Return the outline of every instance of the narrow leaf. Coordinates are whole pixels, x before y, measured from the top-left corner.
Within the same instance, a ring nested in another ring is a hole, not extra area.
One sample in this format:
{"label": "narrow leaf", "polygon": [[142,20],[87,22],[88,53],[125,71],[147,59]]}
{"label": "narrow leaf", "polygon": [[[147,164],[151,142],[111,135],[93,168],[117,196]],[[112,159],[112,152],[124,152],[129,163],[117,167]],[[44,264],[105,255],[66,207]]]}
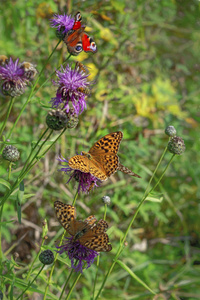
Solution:
{"label": "narrow leaf", "polygon": [[136,275],[134,275],[136,274],[132,272],[132,270],[121,261],[119,260],[115,261],[125,270],[130,274],[132,278],[133,278],[139,283],[147,289],[153,294],[155,295],[156,293],[150,288]]}
{"label": "narrow leaf", "polygon": [[11,186],[9,182],[2,178],[0,178],[0,184],[4,185],[9,189],[11,189]]}

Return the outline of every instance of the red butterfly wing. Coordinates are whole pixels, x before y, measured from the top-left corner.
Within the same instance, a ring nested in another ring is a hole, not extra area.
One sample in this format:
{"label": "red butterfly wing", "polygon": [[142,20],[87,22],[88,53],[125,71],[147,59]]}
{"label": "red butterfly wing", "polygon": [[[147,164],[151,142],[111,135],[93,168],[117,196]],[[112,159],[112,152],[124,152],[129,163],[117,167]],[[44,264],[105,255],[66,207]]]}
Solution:
{"label": "red butterfly wing", "polygon": [[95,53],[97,52],[97,48],[96,44],[92,38],[88,36],[85,32],[82,36],[82,46],[84,51],[87,52],[91,52]]}
{"label": "red butterfly wing", "polygon": [[76,30],[80,28],[81,27],[82,17],[80,13],[81,12],[77,12],[74,18],[75,20],[75,22],[73,26],[72,30]]}

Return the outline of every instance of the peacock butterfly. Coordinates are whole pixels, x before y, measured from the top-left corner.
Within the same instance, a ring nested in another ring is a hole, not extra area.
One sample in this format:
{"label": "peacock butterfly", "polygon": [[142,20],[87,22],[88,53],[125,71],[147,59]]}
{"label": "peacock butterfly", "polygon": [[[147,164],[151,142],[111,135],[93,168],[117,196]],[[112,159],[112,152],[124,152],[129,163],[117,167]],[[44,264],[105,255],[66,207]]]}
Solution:
{"label": "peacock butterfly", "polygon": [[82,17],[80,12],[77,12],[74,18],[75,18],[75,22],[72,29],[66,35],[64,39],[65,44],[66,43],[68,51],[73,55],[77,55],[84,50],[86,52],[91,52],[96,53],[97,51],[97,47],[94,41],[89,35],[85,33],[85,25],[82,25]]}

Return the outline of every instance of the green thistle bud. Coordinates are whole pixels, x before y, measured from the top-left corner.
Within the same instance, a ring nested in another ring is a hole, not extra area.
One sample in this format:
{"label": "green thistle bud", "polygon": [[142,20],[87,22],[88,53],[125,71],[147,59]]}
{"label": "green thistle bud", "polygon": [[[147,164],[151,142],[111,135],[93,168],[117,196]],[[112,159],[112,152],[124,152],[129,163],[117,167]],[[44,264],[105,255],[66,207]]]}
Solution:
{"label": "green thistle bud", "polygon": [[168,126],[165,130],[165,134],[171,137],[174,137],[176,134],[176,128],[175,130],[174,126]]}
{"label": "green thistle bud", "polygon": [[6,160],[11,161],[9,162],[14,162],[18,160],[20,156],[20,154],[17,148],[11,145],[7,145],[4,149],[2,155],[2,157]]}
{"label": "green thistle bud", "polygon": [[78,124],[79,120],[77,114],[74,113],[74,109],[70,109],[68,113],[67,114],[68,119],[67,126],[69,129],[75,128]]}
{"label": "green thistle bud", "polygon": [[56,30],[56,35],[58,39],[62,39],[62,41],[65,37],[66,35],[65,31],[63,34],[63,30],[66,28],[64,26],[60,28],[60,32],[59,30]]}
{"label": "green thistle bud", "polygon": [[46,121],[47,126],[51,129],[56,130],[60,130],[66,128],[68,120],[67,114],[63,111],[60,109],[55,109],[57,110],[52,110],[47,114]]}
{"label": "green thistle bud", "polygon": [[110,203],[111,201],[109,196],[104,196],[103,195],[102,200],[104,203],[104,204],[109,205],[110,205]]}
{"label": "green thistle bud", "polygon": [[42,252],[41,252],[39,256],[39,260],[45,265],[49,265],[53,263],[54,259],[54,255],[52,251],[50,250],[46,250]]}
{"label": "green thistle bud", "polygon": [[183,139],[180,137],[176,137],[176,136],[172,138],[171,139],[168,144],[168,148],[169,152],[173,153],[174,154],[181,155],[185,150],[185,145]]}

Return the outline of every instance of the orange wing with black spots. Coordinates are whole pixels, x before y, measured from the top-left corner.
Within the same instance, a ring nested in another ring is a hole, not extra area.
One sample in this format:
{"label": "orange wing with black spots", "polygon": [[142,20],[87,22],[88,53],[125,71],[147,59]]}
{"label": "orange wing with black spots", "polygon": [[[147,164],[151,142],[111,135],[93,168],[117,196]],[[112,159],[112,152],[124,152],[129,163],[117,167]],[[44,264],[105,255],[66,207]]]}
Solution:
{"label": "orange wing with black spots", "polygon": [[54,204],[56,215],[59,221],[64,228],[68,233],[74,237],[74,241],[77,240],[81,243],[80,244],[90,249],[100,252],[108,252],[112,250],[112,246],[109,243],[109,238],[106,232],[108,225],[106,221],[102,220],[96,223],[97,219],[93,215],[88,217],[84,221],[80,221],[76,220],[76,212],[75,207],[71,206],[72,205],[65,204],[57,200]]}
{"label": "orange wing with black spots", "polygon": [[96,142],[91,148],[88,153],[86,152],[82,152],[82,155],[77,155],[69,159],[69,165],[72,169],[79,170],[85,173],[90,173],[97,178],[103,181],[107,180],[111,175],[115,173],[117,169],[119,164],[119,160],[117,154],[119,147],[121,141],[123,136],[122,132],[118,131],[118,132],[111,133],[103,137]]}

